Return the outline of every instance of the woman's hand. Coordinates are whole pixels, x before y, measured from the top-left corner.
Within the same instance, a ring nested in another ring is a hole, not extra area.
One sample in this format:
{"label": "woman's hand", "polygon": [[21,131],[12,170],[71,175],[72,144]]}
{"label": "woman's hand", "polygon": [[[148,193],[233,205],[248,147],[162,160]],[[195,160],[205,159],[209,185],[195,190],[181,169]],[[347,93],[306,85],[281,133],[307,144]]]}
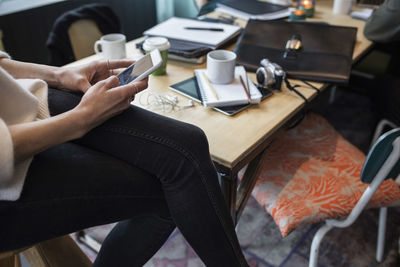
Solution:
{"label": "woman's hand", "polygon": [[82,98],[80,104],[75,109],[79,114],[79,116],[84,124],[83,126],[84,130],[88,131],[97,126],[106,120],[120,113],[129,107],[131,102],[137,93],[147,88],[148,84],[148,78],[138,82],[129,83],[128,85],[119,86],[119,80],[116,76],[112,76],[97,83],[88,89]]}
{"label": "woman's hand", "polygon": [[93,85],[100,81],[106,79],[112,75],[115,75],[119,73],[121,68],[125,68],[131,65],[135,61],[129,60],[107,60],[105,61],[96,61],[85,65],[73,67],[65,67],[59,68],[57,73],[58,81],[57,87],[60,89],[64,89],[72,91],[80,91],[84,93]]}

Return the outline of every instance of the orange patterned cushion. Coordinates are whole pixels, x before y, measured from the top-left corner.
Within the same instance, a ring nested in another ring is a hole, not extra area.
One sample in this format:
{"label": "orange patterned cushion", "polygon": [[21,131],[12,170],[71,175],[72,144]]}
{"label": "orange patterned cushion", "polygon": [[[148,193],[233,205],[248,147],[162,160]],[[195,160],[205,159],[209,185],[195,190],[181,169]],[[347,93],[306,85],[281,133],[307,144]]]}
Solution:
{"label": "orange patterned cushion", "polygon": [[[260,170],[258,180],[252,194],[257,200],[273,217],[280,229],[283,237],[287,236],[296,227],[318,222],[328,219],[349,214],[367,186],[360,181],[360,172],[365,159],[365,155],[336,132],[326,120],[316,114],[309,114],[301,124],[279,136],[268,149]],[[400,191],[398,185],[390,179],[383,182],[377,192],[369,203],[369,207],[396,205],[400,204]]]}

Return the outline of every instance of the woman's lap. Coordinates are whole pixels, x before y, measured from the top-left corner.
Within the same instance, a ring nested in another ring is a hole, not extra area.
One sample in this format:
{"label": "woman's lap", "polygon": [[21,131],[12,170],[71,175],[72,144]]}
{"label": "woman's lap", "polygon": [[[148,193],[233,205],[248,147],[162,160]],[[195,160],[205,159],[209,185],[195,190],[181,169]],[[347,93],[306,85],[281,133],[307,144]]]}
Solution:
{"label": "woman's lap", "polygon": [[[192,125],[170,119],[133,106],[109,120],[74,142],[61,145],[37,155],[32,163],[25,187],[20,200],[5,207],[0,207],[0,214],[19,213],[8,218],[7,227],[15,232],[20,227],[30,226],[24,233],[28,235],[31,241],[43,236],[35,232],[36,228],[45,229],[46,237],[56,236],[94,225],[130,218],[141,218],[118,225],[116,234],[111,234],[105,241],[100,256],[102,263],[113,262],[116,256],[113,250],[126,240],[147,241],[147,247],[142,244],[138,247],[139,255],[146,250],[147,255],[136,262],[142,262],[152,255],[176,225],[205,263],[210,266],[236,266],[245,262],[236,237],[234,226],[220,190],[216,171],[209,154],[207,138],[200,129]],[[71,109],[79,103],[80,96],[56,90],[49,90],[49,103],[50,111],[53,116]],[[128,250],[123,257],[130,262],[137,261]],[[18,227],[9,226],[13,217],[23,221],[17,223]],[[32,221],[23,218],[24,213],[36,218]],[[38,179],[34,179],[33,171],[37,172]],[[48,198],[41,201],[42,193]],[[29,231],[33,231],[35,238],[29,235]],[[22,202],[29,200],[31,204],[26,205]],[[53,220],[41,224],[44,220]],[[124,246],[119,251],[121,256]],[[148,232],[147,238],[142,235]],[[37,204],[27,209],[33,203]]]}
{"label": "woman's lap", "polygon": [[8,242],[0,242],[0,251],[7,250],[29,245],[34,243],[89,227],[152,214],[156,214],[166,218],[170,217],[159,181],[152,175],[115,158],[93,150],[71,143],[66,143],[50,149],[35,156],[28,172],[20,200],[13,202],[0,200],[0,240]]}

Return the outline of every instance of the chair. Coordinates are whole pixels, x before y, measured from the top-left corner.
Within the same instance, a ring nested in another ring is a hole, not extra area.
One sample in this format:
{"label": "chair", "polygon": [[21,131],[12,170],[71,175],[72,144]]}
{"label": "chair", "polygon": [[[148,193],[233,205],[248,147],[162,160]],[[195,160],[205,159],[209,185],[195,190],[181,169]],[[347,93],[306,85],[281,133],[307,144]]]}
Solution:
{"label": "chair", "polygon": [[66,12],[57,19],[54,24],[47,40],[46,45],[50,53],[49,65],[61,66],[69,63],[81,58],[94,54],[94,50],[93,49],[95,41],[99,39],[102,35],[110,33],[116,33],[120,32],[120,22],[118,17],[108,5],[104,4],[88,4]]}
{"label": "chair", "polygon": [[[257,201],[271,214],[279,228],[283,237],[287,235],[297,227],[324,221],[326,222],[317,232],[312,243],[310,259],[310,266],[317,266],[318,249],[321,241],[325,234],[334,227],[347,227],[353,223],[364,208],[381,208],[378,231],[377,262],[382,261],[386,216],[386,206],[400,205],[400,188],[392,179],[385,178],[395,178],[400,171],[400,128],[394,129],[384,134],[371,149],[367,157],[354,146],[337,133],[331,125],[323,118],[315,114],[309,114],[299,126],[284,133],[269,147],[262,161],[256,184],[252,194]],[[337,217],[347,217],[343,222]]]}
{"label": "chair", "polygon": [[31,247],[5,252],[0,252],[0,267],[22,267],[19,254],[22,253],[29,264],[34,267],[68,267],[72,266],[77,267],[87,267],[91,266],[91,262],[75,243],[70,236],[66,235],[61,237],[39,243]]}
{"label": "chair", "polygon": [[93,20],[87,19],[81,19],[71,24],[70,28],[68,29],[68,33],[75,58],[77,60],[84,58],[93,54],[94,49],[93,48],[96,41],[100,39],[103,34],[100,31],[97,25]]}

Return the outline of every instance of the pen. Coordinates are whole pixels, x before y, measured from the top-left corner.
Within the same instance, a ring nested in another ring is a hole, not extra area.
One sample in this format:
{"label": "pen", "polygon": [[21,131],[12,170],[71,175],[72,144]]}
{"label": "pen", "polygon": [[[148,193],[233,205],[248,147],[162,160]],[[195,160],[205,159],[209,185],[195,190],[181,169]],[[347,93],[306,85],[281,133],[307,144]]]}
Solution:
{"label": "pen", "polygon": [[250,104],[251,100],[250,95],[248,90],[244,83],[244,82],[241,75],[239,75],[240,81],[246,94],[247,98]]}
{"label": "pen", "polygon": [[215,98],[218,100],[219,98],[213,87],[207,77],[203,71],[202,74],[202,75],[210,89]]}
{"label": "pen", "polygon": [[191,30],[198,30],[211,31],[215,31],[222,32],[225,30],[222,28],[211,28],[195,27],[184,27],[184,29]]}

